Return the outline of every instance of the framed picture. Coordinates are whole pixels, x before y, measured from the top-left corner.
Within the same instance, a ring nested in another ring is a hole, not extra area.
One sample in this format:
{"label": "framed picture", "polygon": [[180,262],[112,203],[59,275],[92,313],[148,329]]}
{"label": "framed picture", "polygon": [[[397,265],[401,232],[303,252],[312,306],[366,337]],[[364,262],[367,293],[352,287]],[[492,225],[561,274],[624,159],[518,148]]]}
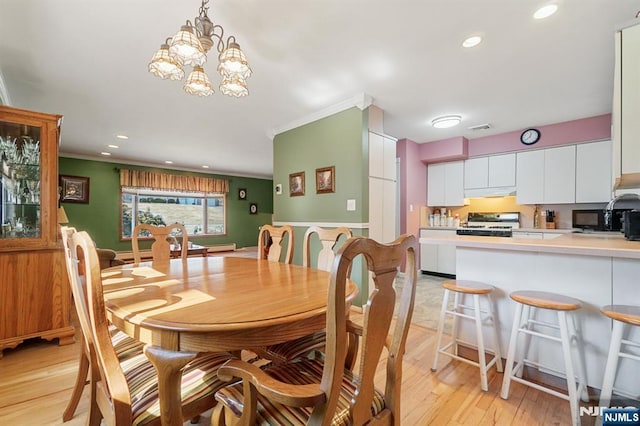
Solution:
{"label": "framed picture", "polygon": [[258,207],[257,203],[251,203],[249,209],[250,214],[257,214],[258,212]]}
{"label": "framed picture", "polygon": [[238,191],[238,196],[239,200],[246,200],[247,198],[247,190],[244,188],[240,188]]}
{"label": "framed picture", "polygon": [[320,194],[323,193],[331,193],[335,192],[335,166],[330,166],[316,169],[316,193]]}
{"label": "framed picture", "polygon": [[305,193],[305,172],[296,172],[298,173],[293,173],[289,175],[289,182],[290,196],[303,196]]}
{"label": "framed picture", "polygon": [[61,188],[61,202],[84,203],[89,203],[89,190],[90,192],[89,178],[87,177],[60,175],[59,180],[59,185]]}

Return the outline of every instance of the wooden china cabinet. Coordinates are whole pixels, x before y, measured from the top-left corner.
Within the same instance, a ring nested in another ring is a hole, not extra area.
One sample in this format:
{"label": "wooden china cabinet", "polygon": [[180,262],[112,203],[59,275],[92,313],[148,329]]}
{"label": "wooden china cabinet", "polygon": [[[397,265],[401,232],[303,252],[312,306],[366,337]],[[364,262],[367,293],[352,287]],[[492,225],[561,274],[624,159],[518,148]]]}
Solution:
{"label": "wooden china cabinet", "polygon": [[0,105],[0,359],[4,349],[15,347],[29,338],[59,339],[60,345],[74,342],[74,330],[70,321],[71,298],[66,274],[63,249],[59,236],[57,218],[58,182],[58,148],[62,116],[28,111]]}

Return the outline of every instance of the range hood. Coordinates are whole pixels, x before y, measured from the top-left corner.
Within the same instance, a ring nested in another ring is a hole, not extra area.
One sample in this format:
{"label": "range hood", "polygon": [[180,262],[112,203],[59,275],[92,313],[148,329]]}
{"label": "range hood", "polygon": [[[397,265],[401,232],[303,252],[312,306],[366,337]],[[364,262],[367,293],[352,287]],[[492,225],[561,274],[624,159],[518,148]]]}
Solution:
{"label": "range hood", "polygon": [[465,198],[494,197],[512,196],[516,194],[516,186],[508,186],[506,187],[491,187],[487,188],[465,189],[464,194]]}

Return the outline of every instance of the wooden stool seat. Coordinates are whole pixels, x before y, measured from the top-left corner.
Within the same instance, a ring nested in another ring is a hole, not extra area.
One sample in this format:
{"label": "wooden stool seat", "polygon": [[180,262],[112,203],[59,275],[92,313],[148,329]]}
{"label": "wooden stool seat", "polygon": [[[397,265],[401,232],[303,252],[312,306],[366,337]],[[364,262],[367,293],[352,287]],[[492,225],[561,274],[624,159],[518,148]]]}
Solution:
{"label": "wooden stool seat", "polygon": [[624,305],[608,305],[601,308],[601,312],[605,315],[617,321],[623,322],[629,324],[640,326],[640,306]]}
{"label": "wooden stool seat", "polygon": [[494,286],[480,282],[468,280],[447,280],[442,283],[442,286],[446,289],[457,292],[468,294],[487,294],[494,290]]}
{"label": "wooden stool seat", "polygon": [[560,311],[571,311],[580,309],[581,303],[579,300],[566,296],[549,292],[539,291],[517,291],[510,294],[510,297],[516,302],[535,307],[544,309],[548,309]]}

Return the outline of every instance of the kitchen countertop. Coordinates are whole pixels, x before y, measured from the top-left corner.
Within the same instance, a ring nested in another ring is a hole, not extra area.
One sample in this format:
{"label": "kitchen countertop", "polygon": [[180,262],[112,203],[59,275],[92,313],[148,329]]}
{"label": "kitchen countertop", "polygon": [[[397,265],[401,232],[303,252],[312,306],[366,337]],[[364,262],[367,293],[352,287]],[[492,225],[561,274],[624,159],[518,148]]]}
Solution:
{"label": "kitchen countertop", "polygon": [[537,240],[503,237],[468,236],[454,235],[435,237],[426,237],[420,238],[420,243],[434,243],[446,245],[454,245],[460,247],[523,251],[547,253],[570,254],[590,256],[640,259],[640,241],[627,241],[621,233],[565,233],[559,237],[549,240]]}
{"label": "kitchen countertop", "polygon": [[[573,229],[567,229],[569,228],[561,229],[557,229],[535,228],[514,228],[513,231],[516,232],[530,232],[553,233],[569,233],[573,232]],[[455,227],[437,226],[424,226],[419,228],[422,230],[451,230],[456,231],[454,230],[459,229]]]}

